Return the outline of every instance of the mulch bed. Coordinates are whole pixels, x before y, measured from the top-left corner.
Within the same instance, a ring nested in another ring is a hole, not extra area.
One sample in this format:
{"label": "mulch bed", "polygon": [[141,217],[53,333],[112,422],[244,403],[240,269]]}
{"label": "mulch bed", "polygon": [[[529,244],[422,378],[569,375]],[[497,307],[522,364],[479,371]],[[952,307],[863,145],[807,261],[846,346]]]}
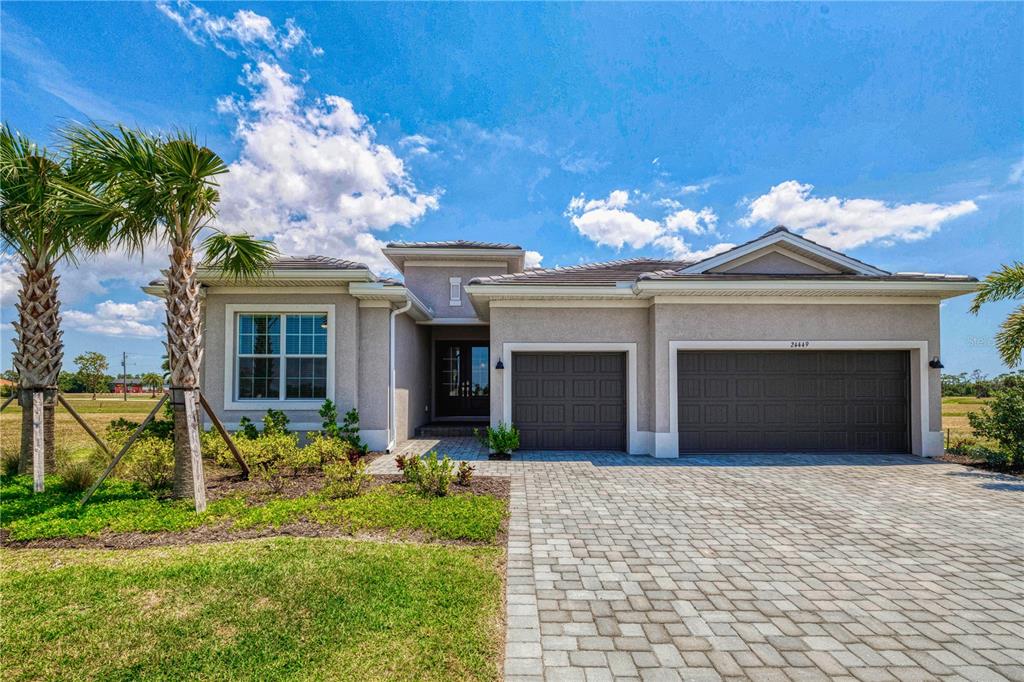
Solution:
{"label": "mulch bed", "polygon": [[[204,526],[184,531],[145,533],[106,533],[96,536],[69,538],[50,538],[22,541],[11,541],[6,530],[0,530],[0,546],[11,549],[75,549],[80,548],[103,549],[132,549],[163,546],[179,546],[282,536],[362,539],[382,541],[416,542],[451,545],[486,545],[490,543],[461,540],[436,539],[421,531],[384,531],[360,530],[353,534],[342,528],[305,521],[299,521],[276,527],[245,529],[233,529],[228,525]],[[244,494],[248,505],[259,505],[271,496],[264,482],[240,479],[239,473],[225,469],[212,469],[207,473],[207,499],[211,501],[239,493]],[[450,494],[480,494],[508,500],[510,493],[510,478],[474,476],[468,487],[452,483]],[[319,491],[324,483],[322,472],[287,477],[284,489],[274,497],[295,498]],[[363,492],[377,487],[402,483],[402,475],[373,475]],[[503,523],[494,544],[502,547],[507,541],[507,519]]]}
{"label": "mulch bed", "polygon": [[993,473],[1024,477],[1024,469],[992,468],[987,461],[976,459],[968,455],[957,454],[953,453],[946,453],[935,458],[936,460],[961,465],[986,471]]}
{"label": "mulch bed", "polygon": [[[224,469],[216,469],[207,473],[207,500],[212,501],[241,493],[249,504],[256,505],[266,500],[271,494],[265,483],[258,480],[245,480],[235,471]],[[451,494],[461,494],[468,493],[488,495],[505,500],[509,499],[510,479],[504,477],[474,476],[467,487],[453,482],[451,488]],[[275,497],[291,499],[320,491],[324,484],[323,472],[315,472],[303,472],[296,476],[285,476],[283,489]],[[383,485],[403,483],[401,474],[395,474],[374,474],[371,479],[364,488],[364,492]]]}

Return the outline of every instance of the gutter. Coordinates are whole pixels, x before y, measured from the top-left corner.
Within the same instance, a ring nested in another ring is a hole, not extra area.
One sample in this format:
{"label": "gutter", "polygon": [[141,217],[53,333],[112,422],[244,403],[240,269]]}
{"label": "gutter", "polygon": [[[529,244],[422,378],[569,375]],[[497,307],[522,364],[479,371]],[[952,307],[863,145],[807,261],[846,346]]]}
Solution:
{"label": "gutter", "polygon": [[395,330],[397,317],[409,311],[414,304],[410,299],[401,308],[391,311],[389,319],[389,380],[388,401],[387,452],[392,452],[396,446],[397,438],[396,373],[396,340]]}

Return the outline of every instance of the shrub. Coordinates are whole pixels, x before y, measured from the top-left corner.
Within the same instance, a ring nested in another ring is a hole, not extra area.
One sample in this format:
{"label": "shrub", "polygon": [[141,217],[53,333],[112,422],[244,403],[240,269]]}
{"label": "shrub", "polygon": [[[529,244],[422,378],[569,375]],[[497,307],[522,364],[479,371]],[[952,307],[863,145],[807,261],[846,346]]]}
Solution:
{"label": "shrub", "polygon": [[361,439],[359,433],[359,412],[354,408],[348,411],[344,416],[343,422],[340,428],[340,437],[351,444],[360,454],[366,454],[368,451],[368,446]]}
{"label": "shrub", "polygon": [[1015,385],[996,392],[989,403],[979,411],[968,414],[968,419],[976,435],[996,441],[1003,455],[1007,466],[1014,468],[1024,467],[1024,385]]}
{"label": "shrub", "polygon": [[62,486],[65,491],[72,493],[80,493],[85,491],[95,483],[98,475],[96,469],[86,460],[80,460],[76,461],[68,461],[59,467],[58,474],[62,480]]}
{"label": "shrub", "polygon": [[260,434],[257,428],[251,419],[246,416],[242,416],[239,421],[239,427],[236,433],[242,437],[254,440],[258,438]]}
{"label": "shrub", "polygon": [[273,409],[268,409],[263,419],[263,436],[269,436],[280,435],[289,433],[287,426],[291,419],[282,411]]}
{"label": "shrub", "polygon": [[419,484],[420,475],[422,468],[422,461],[418,455],[397,455],[395,458],[396,467],[400,470],[406,483]]}
{"label": "shrub", "polygon": [[237,444],[252,473],[253,477],[266,483],[272,492],[280,492],[284,485],[284,474],[287,467],[295,468],[296,464],[303,461],[298,445],[298,436],[294,434],[271,434],[254,439],[244,438],[238,439]]}
{"label": "shrub", "polygon": [[334,402],[327,398],[319,410],[319,415],[322,419],[323,434],[329,438],[340,439],[342,436],[341,430],[337,422],[338,416],[337,408]]}
{"label": "shrub", "polygon": [[309,451],[310,455],[315,457],[317,464],[322,467],[337,461],[344,460],[354,464],[360,459],[360,454],[349,442],[320,433],[312,432],[307,435],[308,442],[304,450]]}
{"label": "shrub", "polygon": [[19,464],[19,452],[16,450],[5,450],[0,453],[0,471],[4,477],[11,477],[17,475]]}
{"label": "shrub", "polygon": [[471,482],[475,468],[467,462],[463,461],[459,463],[456,475],[456,482],[462,486],[469,486]]}
{"label": "shrub", "polygon": [[437,451],[432,451],[424,458],[419,461],[417,486],[421,494],[431,496],[445,496],[448,492],[453,479],[454,464],[450,458],[446,456],[439,460]]}
{"label": "shrub", "polygon": [[211,459],[216,462],[219,466],[233,468],[237,468],[237,463],[220,434],[214,429],[204,431],[200,430],[200,442],[202,455],[206,458]]}
{"label": "shrub", "polygon": [[174,470],[173,447],[173,441],[166,439],[147,436],[138,438],[121,461],[118,469],[120,477],[133,481],[152,490],[159,490],[167,487],[172,483]]}
{"label": "shrub", "polygon": [[[105,439],[110,446],[121,447],[142,423],[123,418],[119,418],[109,422],[105,430]],[[169,419],[162,419],[158,418],[151,421],[142,432],[139,438],[149,437],[169,440],[173,438],[173,421]]]}
{"label": "shrub", "polygon": [[488,427],[482,432],[477,429],[473,431],[482,445],[499,454],[510,454],[515,450],[519,448],[520,440],[519,433],[514,425],[499,422],[498,427],[494,428]]}
{"label": "shrub", "polygon": [[324,467],[325,483],[323,491],[327,497],[345,499],[357,496],[367,481],[371,478],[366,472],[366,465],[364,461],[358,460],[354,463],[345,458],[329,463]]}
{"label": "shrub", "polygon": [[968,436],[966,437],[960,437],[950,442],[946,449],[947,453],[966,456],[972,456],[978,445],[977,439]]}

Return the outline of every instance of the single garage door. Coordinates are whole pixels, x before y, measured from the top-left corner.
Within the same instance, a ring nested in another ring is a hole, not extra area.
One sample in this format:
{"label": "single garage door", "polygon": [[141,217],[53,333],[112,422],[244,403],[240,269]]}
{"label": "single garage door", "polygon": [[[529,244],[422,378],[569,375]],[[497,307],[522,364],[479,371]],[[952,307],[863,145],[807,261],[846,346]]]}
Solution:
{"label": "single garage door", "polygon": [[512,353],[512,422],[519,429],[522,449],[549,450],[611,450],[622,451],[626,449],[626,390],[625,353]]}
{"label": "single garage door", "polygon": [[806,351],[741,352],[681,351],[678,357],[678,415],[680,452],[909,452],[909,353],[905,351]]}

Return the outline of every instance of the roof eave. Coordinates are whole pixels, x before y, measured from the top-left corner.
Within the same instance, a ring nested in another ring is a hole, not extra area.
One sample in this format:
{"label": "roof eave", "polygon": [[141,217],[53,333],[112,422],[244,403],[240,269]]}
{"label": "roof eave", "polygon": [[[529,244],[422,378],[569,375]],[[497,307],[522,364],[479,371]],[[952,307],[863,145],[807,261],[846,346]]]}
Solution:
{"label": "roof eave", "polygon": [[776,295],[781,293],[828,296],[870,295],[883,296],[930,296],[940,299],[952,298],[977,291],[980,285],[977,281],[845,281],[811,280],[790,281],[768,280],[718,281],[706,280],[692,281],[678,280],[640,280],[634,286],[637,295],[645,297],[661,294],[726,295]]}

